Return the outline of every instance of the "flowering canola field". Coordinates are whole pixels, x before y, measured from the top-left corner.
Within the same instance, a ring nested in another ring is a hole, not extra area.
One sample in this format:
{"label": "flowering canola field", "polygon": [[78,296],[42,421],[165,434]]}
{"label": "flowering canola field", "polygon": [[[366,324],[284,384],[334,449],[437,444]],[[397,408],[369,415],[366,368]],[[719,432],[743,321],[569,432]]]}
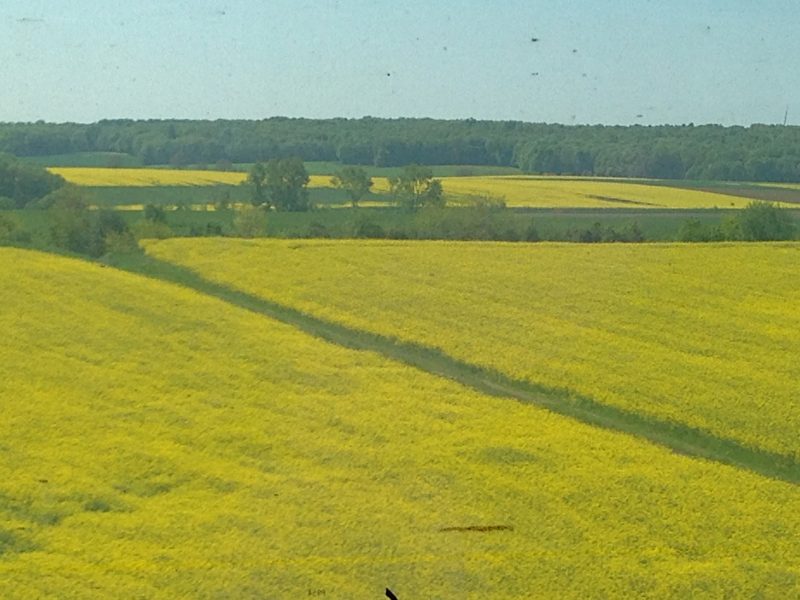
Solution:
{"label": "flowering canola field", "polygon": [[685,209],[744,208],[751,199],[696,190],[638,183],[631,181],[549,177],[497,176],[493,177],[449,177],[442,180],[444,193],[457,197],[473,197],[504,198],[507,206],[550,208],[590,208]]}
{"label": "flowering canola field", "polygon": [[[228,171],[164,169],[146,168],[113,168],[49,167],[49,171],[61,176],[67,181],[76,185],[88,187],[143,187],[166,186],[199,186],[238,185],[246,181],[248,173]],[[330,176],[311,175],[308,187],[330,187]]]}
{"label": "flowering canola field", "polygon": [[89,187],[130,187],[236,185],[246,180],[246,173],[234,172],[199,170],[179,170],[144,168],[49,167],[49,171],[62,177],[67,181],[77,185]]}
{"label": "flowering canola field", "polygon": [[655,418],[685,424],[749,446],[800,458],[800,404],[796,401],[800,383],[797,361],[800,351],[800,244],[675,244],[613,245],[404,242],[177,239],[147,243],[151,255],[196,269],[206,277],[348,326],[438,348],[451,356],[544,386],[573,391],[604,403]]}
{"label": "flowering canola field", "polygon": [[[652,185],[631,181],[529,176],[480,176],[476,177],[441,177],[445,194],[451,204],[470,203],[476,198],[503,199],[508,206],[546,208],[647,208],[677,209],[744,208],[751,199],[698,190]],[[107,168],[51,167],[50,171],[77,185],[91,187],[207,186],[212,185],[237,185],[246,181],[247,173],[201,170],[180,170],[141,168]],[[330,175],[311,175],[309,188],[331,187]],[[389,194],[389,180],[384,177],[374,177],[373,192]]]}
{"label": "flowering canola field", "polygon": [[800,495],[797,487],[715,464],[683,457],[623,435],[600,430],[503,398],[491,398],[374,355],[330,345],[274,321],[186,289],[79,261],[28,251],[0,249],[0,328],[0,403],[0,598],[293,598],[298,597],[379,598],[388,585],[399,597],[562,598],[735,596],[794,597],[800,592]]}

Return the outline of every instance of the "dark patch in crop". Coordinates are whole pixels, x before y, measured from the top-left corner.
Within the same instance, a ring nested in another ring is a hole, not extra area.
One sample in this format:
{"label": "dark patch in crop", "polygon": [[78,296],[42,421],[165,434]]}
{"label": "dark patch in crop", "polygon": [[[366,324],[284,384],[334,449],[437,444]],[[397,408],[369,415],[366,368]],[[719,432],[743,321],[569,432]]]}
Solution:
{"label": "dark patch in crop", "polygon": [[641,201],[632,200],[613,197],[594,195],[588,195],[587,197],[601,201],[605,202],[624,203],[622,204],[641,205],[648,206],[663,207],[663,205]]}
{"label": "dark patch in crop", "polygon": [[506,525],[471,525],[469,526],[456,526],[441,528],[439,532],[483,532],[506,531],[513,531],[513,527]]}

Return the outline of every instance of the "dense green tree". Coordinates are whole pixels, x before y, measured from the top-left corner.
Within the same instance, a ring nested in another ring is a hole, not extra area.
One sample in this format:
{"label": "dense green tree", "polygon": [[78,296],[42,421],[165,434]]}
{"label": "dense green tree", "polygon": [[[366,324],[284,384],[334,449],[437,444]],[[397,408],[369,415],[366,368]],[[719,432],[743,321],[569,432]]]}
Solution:
{"label": "dense green tree", "polygon": [[264,168],[264,178],[263,189],[270,205],[281,211],[304,211],[310,208],[309,196],[307,186],[310,179],[302,160],[298,158],[285,158],[283,159],[273,159],[267,162]]}
{"label": "dense green tree", "polygon": [[0,244],[7,243],[12,240],[17,228],[16,223],[12,220],[4,215],[0,214]]}
{"label": "dense green tree", "polygon": [[106,253],[108,237],[124,234],[128,231],[127,225],[118,212],[111,210],[90,210],[77,188],[67,187],[56,199],[50,211],[52,217],[51,221],[50,240],[53,245],[77,253],[97,257]]}
{"label": "dense green tree", "polygon": [[157,223],[167,223],[166,213],[163,207],[153,204],[149,204],[144,207],[143,216],[146,221]]}
{"label": "dense green tree", "polygon": [[15,208],[20,208],[45,196],[63,186],[65,182],[60,176],[55,175],[38,165],[21,161],[9,155],[0,155],[0,197],[8,199],[4,203],[13,204]]}
{"label": "dense green tree", "polygon": [[409,164],[510,165],[529,172],[608,176],[776,181],[800,181],[800,127],[761,125],[747,127],[697,126],[576,126],[508,121],[409,119],[294,119],[276,117],[257,121],[107,120],[92,124],[0,123],[0,151],[25,157],[81,152],[115,153],[134,163],[165,164],[177,156],[179,164],[214,164],[218,161],[249,163],[296,155],[307,161],[340,161],[346,164],[401,166]]}
{"label": "dense green tree", "polygon": [[252,207],[247,207],[237,210],[233,224],[235,236],[250,238],[265,236],[267,232],[268,220],[265,208],[261,206],[256,206]]}
{"label": "dense green tree", "polygon": [[253,205],[258,206],[265,206],[269,208],[265,185],[266,187],[266,168],[264,163],[258,162],[253,164],[248,174],[247,184],[251,186],[252,193],[251,198]]}
{"label": "dense green tree", "polygon": [[789,212],[772,203],[760,202],[752,202],[736,216],[742,239],[752,241],[789,240],[794,238],[795,232],[795,224]]}
{"label": "dense green tree", "polygon": [[367,172],[363,168],[354,166],[348,166],[337,172],[331,179],[331,185],[346,192],[351,201],[353,207],[356,207],[358,203],[370,190],[373,184],[373,180],[369,176]]}
{"label": "dense green tree", "polygon": [[437,207],[445,204],[441,182],[433,178],[433,174],[430,168],[417,165],[411,165],[404,168],[400,174],[390,179],[390,191],[395,197],[399,205],[409,210],[416,210],[423,207]]}

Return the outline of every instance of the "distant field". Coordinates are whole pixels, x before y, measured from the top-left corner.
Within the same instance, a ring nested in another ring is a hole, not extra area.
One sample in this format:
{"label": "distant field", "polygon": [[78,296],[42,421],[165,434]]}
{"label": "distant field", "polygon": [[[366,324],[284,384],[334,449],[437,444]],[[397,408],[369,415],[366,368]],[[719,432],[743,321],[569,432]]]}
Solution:
{"label": "distant field", "polygon": [[[94,167],[98,168],[119,167],[144,167],[139,157],[124,153],[106,152],[84,152],[67,154],[24,157],[25,160],[49,167]],[[430,167],[436,177],[508,175],[521,174],[519,168],[487,165],[434,165]],[[309,174],[330,176],[344,167],[342,163],[325,161],[306,161],[305,166]],[[402,167],[377,167],[370,165],[361,166],[373,177],[388,177],[396,175],[402,171]],[[254,163],[237,163],[232,166],[238,171],[247,172]],[[186,165],[187,169],[206,170],[208,165]],[[154,168],[172,170],[175,166],[166,165],[152,165],[148,168]]]}
{"label": "distant field", "polygon": [[800,409],[795,399],[800,385],[795,357],[800,355],[800,288],[797,284],[800,244],[607,245],[310,241],[240,241],[229,239],[175,240],[149,243],[146,250],[154,256],[196,269],[207,277],[318,316],[357,328],[435,347],[459,359],[501,371],[516,378],[557,389],[567,389],[612,406],[687,425],[758,448],[800,458]]}
{"label": "distant field", "polygon": [[454,196],[504,199],[508,206],[516,207],[567,208],[636,208],[647,209],[658,208],[681,209],[743,208],[752,200],[708,191],[670,187],[670,182],[662,182],[658,185],[651,185],[633,180],[612,180],[551,177],[516,176],[512,177],[471,177],[443,179],[443,186],[446,193]]}
{"label": "distant field", "polygon": [[[231,171],[193,170],[147,168],[134,169],[113,168],[69,168],[55,167],[48,170],[63,177],[69,182],[83,187],[120,188],[179,187],[203,187],[236,186],[246,181],[247,173]],[[320,175],[310,175],[309,188],[322,188],[331,187],[330,176]]]}
{"label": "distant field", "polygon": [[[480,165],[433,165],[429,167],[435,177],[482,176],[514,175],[523,173],[517,168],[511,167]],[[309,174],[330,176],[342,169],[345,165],[336,162],[308,161],[305,166]],[[386,178],[395,176],[403,172],[403,167],[377,167],[370,165],[357,165],[366,171],[372,177]],[[238,170],[247,171],[252,167],[252,163],[239,163],[235,165]]]}
{"label": "distant field", "polygon": [[760,183],[756,184],[762,187],[779,188],[789,189],[794,190],[800,190],[800,183]]}
{"label": "distant field", "polygon": [[162,186],[190,186],[237,185],[245,180],[247,175],[243,173],[235,172],[196,170],[176,170],[145,168],[128,169],[124,168],[106,168],[50,167],[50,171],[63,177],[69,182],[77,185],[89,187],[139,187]]}
{"label": "distant field", "polygon": [[670,186],[731,196],[764,201],[778,203],[790,208],[800,208],[800,184],[784,183],[757,183],[714,181],[672,181],[656,180],[643,182],[651,185]]}
{"label": "distant field", "polygon": [[168,206],[200,206],[213,205],[221,203],[250,203],[250,191],[243,186],[233,185],[170,185],[148,186],[136,186],[94,187],[87,187],[82,191],[88,204],[102,207],[125,206],[144,206],[150,204]]}
{"label": "distant field", "polygon": [[[401,597],[558,598],[647,597],[796,597],[800,592],[800,495],[796,487],[712,463],[679,456],[627,435],[609,433],[503,398],[491,398],[373,354],[336,347],[269,319],[190,290],[83,262],[34,252],[0,249],[0,328],[0,396],[4,405],[0,430],[0,596],[7,598],[78,597],[135,598],[296,598],[318,595],[334,598],[380,598],[388,585]],[[285,270],[284,257],[303,264],[307,254],[333,257],[303,274],[311,280],[330,278],[324,267],[361,258],[374,269],[374,249],[389,252],[375,276],[387,276],[399,255],[391,246],[289,245],[233,244],[276,253],[263,263],[265,272]],[[431,284],[453,264],[432,245],[422,245],[419,261],[398,263],[410,278]],[[439,286],[449,294],[441,312],[456,320],[463,306],[450,277]],[[482,293],[481,304],[494,311],[508,302]],[[220,263],[236,258],[221,246]],[[242,264],[234,264],[239,277],[250,276]],[[366,289],[376,291],[374,280],[362,277]],[[412,291],[422,302],[424,286]],[[385,296],[373,299],[378,311]]]}
{"label": "distant field", "polygon": [[[571,209],[637,209],[648,210],[739,209],[756,199],[776,202],[786,207],[795,208],[800,206],[800,191],[785,187],[738,185],[724,182],[704,183],[608,179],[525,176],[446,176],[441,179],[448,204],[454,205],[502,201],[509,207],[524,208]],[[248,194],[238,186],[248,178],[245,172],[151,168],[130,169],[113,168],[51,167],[51,171],[64,177],[67,181],[90,189],[105,190],[94,195],[102,198],[96,205],[145,204],[178,204],[159,199],[176,196],[170,189],[191,188],[218,188],[219,192],[201,194],[240,198]],[[308,188],[318,191],[315,203],[349,205],[346,194],[333,189],[329,175],[311,174]],[[388,177],[374,176],[373,193],[364,201],[383,203],[390,199]],[[118,201],[123,190],[153,189],[144,193],[154,199],[146,201]],[[212,203],[184,195],[180,203],[201,204]],[[166,191],[156,193],[155,188]],[[192,192],[192,196],[202,195]]]}

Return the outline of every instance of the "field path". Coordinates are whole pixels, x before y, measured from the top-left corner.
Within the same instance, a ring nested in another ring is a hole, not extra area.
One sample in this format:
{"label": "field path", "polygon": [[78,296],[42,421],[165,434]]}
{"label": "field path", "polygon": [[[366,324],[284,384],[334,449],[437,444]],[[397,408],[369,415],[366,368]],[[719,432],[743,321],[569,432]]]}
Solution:
{"label": "field path", "polygon": [[538,406],[593,426],[629,434],[686,455],[713,461],[751,471],[767,477],[795,484],[800,483],[800,463],[787,456],[745,446],[737,442],[685,425],[649,417],[600,403],[591,398],[563,390],[546,387],[515,379],[500,372],[456,359],[436,349],[337,324],[271,301],[254,296],[208,280],[192,270],[144,255],[133,255],[111,259],[110,265],[120,269],[184,286],[253,312],[275,319],[321,339],[352,349],[373,352],[437,376],[443,377],[488,395],[503,397]]}

